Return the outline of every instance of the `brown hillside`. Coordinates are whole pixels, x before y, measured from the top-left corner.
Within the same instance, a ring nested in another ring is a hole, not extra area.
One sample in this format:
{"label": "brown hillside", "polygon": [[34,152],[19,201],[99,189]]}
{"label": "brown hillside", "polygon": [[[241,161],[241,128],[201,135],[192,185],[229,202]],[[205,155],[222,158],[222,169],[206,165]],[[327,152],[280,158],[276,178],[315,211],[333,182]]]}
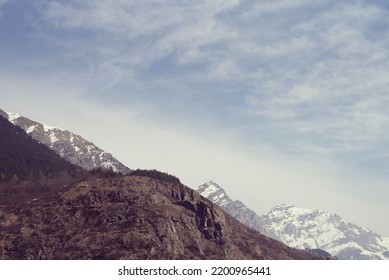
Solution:
{"label": "brown hillside", "polygon": [[295,250],[279,242],[266,237],[242,224],[223,212],[220,208],[201,196],[197,192],[179,184],[172,184],[147,177],[135,176],[85,181],[70,187],[58,188],[58,194],[54,197],[44,197],[26,202],[0,206],[0,259],[313,259],[320,258],[304,251]]}

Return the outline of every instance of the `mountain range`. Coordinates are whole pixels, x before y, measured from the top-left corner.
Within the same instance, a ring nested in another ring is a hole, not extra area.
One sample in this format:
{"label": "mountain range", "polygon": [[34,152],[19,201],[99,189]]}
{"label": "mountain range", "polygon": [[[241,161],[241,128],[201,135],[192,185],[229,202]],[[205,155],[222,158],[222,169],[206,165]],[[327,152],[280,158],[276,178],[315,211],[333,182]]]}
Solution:
{"label": "mountain range", "polygon": [[[218,206],[191,189],[183,185],[177,177],[155,170],[137,170],[125,175],[101,169],[88,171],[69,162],[55,153],[53,148],[62,130],[24,121],[23,130],[19,126],[23,123],[20,116],[7,114],[7,119],[11,118],[12,123],[0,115],[0,154],[2,161],[0,165],[0,172],[2,179],[0,183],[0,259],[309,259],[329,259],[317,254],[293,248],[266,236],[244,225],[226,213]],[[32,138],[33,131],[39,131],[52,138],[46,145]]]}
{"label": "mountain range", "polygon": [[[0,204],[0,246],[1,258],[49,258],[184,258],[188,256],[201,259],[207,258],[238,259],[254,258],[267,259],[304,259],[329,258],[330,254],[340,259],[389,259],[389,239],[367,229],[345,221],[337,215],[315,209],[305,209],[288,205],[276,206],[266,214],[260,216],[239,200],[232,200],[221,186],[211,181],[195,189],[204,199],[183,185],[177,177],[155,170],[130,170],[111,155],[73,132],[39,123],[17,114],[0,110]],[[125,244],[123,248],[132,249],[131,253],[122,252],[115,242],[119,239]],[[129,239],[120,239],[125,228]],[[65,236],[58,228],[66,229],[69,235]],[[95,238],[96,233],[100,233],[101,241]],[[71,218],[77,213],[78,220]],[[112,248],[109,252],[102,247]],[[151,251],[143,251],[144,246]],[[135,240],[135,245],[128,244]],[[79,255],[75,252],[84,252]]]}
{"label": "mountain range", "polygon": [[200,186],[196,189],[200,194],[221,207],[226,212],[246,225],[270,237],[280,241],[292,247],[302,249],[318,249],[323,250],[340,259],[389,259],[389,239],[382,236],[367,229],[346,221],[338,215],[324,211],[313,209],[306,209],[284,204],[273,208],[267,213],[263,215],[258,215],[238,200],[232,200],[227,194],[224,189],[214,182],[211,181]]}

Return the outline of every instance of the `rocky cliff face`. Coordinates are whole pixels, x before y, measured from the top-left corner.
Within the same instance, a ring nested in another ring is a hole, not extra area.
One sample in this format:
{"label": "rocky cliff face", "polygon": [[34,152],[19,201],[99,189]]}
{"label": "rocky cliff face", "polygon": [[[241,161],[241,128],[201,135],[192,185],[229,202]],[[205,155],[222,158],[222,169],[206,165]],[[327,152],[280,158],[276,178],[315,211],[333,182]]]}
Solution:
{"label": "rocky cliff face", "polygon": [[126,177],[83,181],[71,186],[59,186],[55,195],[48,197],[43,193],[23,203],[11,203],[0,206],[0,259],[311,259],[320,257],[306,252],[290,248],[279,242],[266,237],[242,224],[223,212],[220,208],[201,196],[196,192],[180,184],[173,184],[146,177],[128,176]]}
{"label": "rocky cliff face", "polygon": [[0,115],[8,119],[12,123],[18,126],[27,132],[32,138],[45,145],[73,164],[89,170],[96,168],[103,168],[108,169],[112,168],[114,172],[119,172],[123,174],[127,174],[131,171],[110,154],[100,149],[92,143],[77,135],[69,131],[54,127],[52,127],[39,123],[17,114],[13,113],[8,113],[0,110]]}

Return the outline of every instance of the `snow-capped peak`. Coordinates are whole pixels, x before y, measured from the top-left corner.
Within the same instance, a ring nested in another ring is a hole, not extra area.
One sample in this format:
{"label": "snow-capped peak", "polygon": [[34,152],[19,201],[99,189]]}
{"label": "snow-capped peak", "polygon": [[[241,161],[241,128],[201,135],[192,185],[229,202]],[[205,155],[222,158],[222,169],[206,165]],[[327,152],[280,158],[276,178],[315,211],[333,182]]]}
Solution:
{"label": "snow-capped peak", "polygon": [[218,191],[222,190],[219,185],[218,185],[212,181],[210,181],[199,187],[197,188],[203,190],[202,193],[202,194],[204,197],[208,197],[214,193],[218,192]]}
{"label": "snow-capped peak", "polygon": [[203,196],[207,198],[212,201],[212,202],[222,206],[232,202],[232,201],[227,195],[223,189],[217,184],[212,181],[210,181],[198,187],[196,190],[198,192]]}
{"label": "snow-capped peak", "polygon": [[281,205],[273,208],[265,215],[261,216],[261,222],[265,232],[282,241],[286,244],[293,247],[302,249],[307,248],[312,249],[319,248],[324,250],[341,259],[386,259],[383,252],[389,250],[383,243],[383,238],[379,235],[367,229],[346,221],[342,219],[339,215],[325,211],[321,211],[317,209],[307,209],[294,206]]}

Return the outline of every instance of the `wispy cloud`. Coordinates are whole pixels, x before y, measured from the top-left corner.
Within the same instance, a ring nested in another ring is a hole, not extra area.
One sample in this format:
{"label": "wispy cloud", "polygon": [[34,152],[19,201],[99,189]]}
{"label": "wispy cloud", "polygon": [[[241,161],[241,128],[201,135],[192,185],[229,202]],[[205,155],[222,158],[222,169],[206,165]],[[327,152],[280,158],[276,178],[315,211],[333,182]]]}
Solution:
{"label": "wispy cloud", "polygon": [[[48,23],[50,27],[44,27],[49,36],[44,36],[48,43],[62,46],[54,61],[51,56],[45,63],[53,61],[53,68],[63,65],[63,70],[70,76],[77,74],[75,80],[86,81],[91,87],[87,94],[94,92],[102,97],[109,92],[122,97],[132,95],[125,88],[131,87],[137,94],[142,93],[144,99],[155,98],[156,90],[167,97],[186,100],[189,95],[198,100],[205,97],[204,91],[214,95],[229,93],[235,102],[230,105],[235,118],[249,119],[251,126],[248,133],[262,134],[272,127],[277,127],[268,140],[276,146],[274,139],[284,135],[294,135],[296,140],[281,144],[289,150],[305,150],[300,144],[302,137],[309,147],[317,145],[336,152],[340,149],[353,150],[373,148],[376,142],[386,142],[383,131],[388,131],[387,95],[389,60],[387,28],[389,24],[388,10],[370,1],[360,1],[356,3],[341,3],[332,0],[322,1],[295,0],[291,1],[262,1],[258,3],[243,1],[197,1],[192,3],[149,1],[104,1],[52,1],[38,5],[41,16],[38,26]],[[194,113],[198,108],[193,101],[190,110]],[[222,112],[224,107],[215,103],[217,111]],[[208,103],[204,98],[201,106]]]}
{"label": "wispy cloud", "polygon": [[[265,122],[275,125],[280,128],[281,133],[296,135],[299,142],[303,138],[311,142],[321,140],[323,145],[334,150],[343,149],[355,151],[364,148],[374,148],[377,141],[386,141],[387,137],[383,137],[388,128],[389,115],[385,109],[388,104],[388,93],[387,95],[389,61],[386,38],[369,36],[375,22],[385,20],[387,12],[366,3],[352,6],[343,4],[332,6],[331,9],[322,11],[316,18],[302,22],[291,22],[288,27],[291,31],[286,40],[291,42],[296,38],[305,43],[299,48],[295,48],[292,42],[288,48],[277,42],[270,47],[275,55],[270,59],[278,66],[271,69],[272,74],[264,77],[259,83],[257,89],[246,99],[252,109],[251,113],[257,116]],[[303,149],[297,142],[292,144]]]}
{"label": "wispy cloud", "polygon": [[[46,5],[45,19],[56,28],[67,32],[76,39],[69,46],[68,53],[75,52],[77,56],[92,62],[85,76],[105,81],[105,90],[118,89],[117,85],[126,84],[143,93],[156,90],[170,98],[181,98],[176,94],[171,93],[173,84],[183,92],[203,96],[203,90],[215,94],[228,91],[235,87],[235,113],[237,118],[244,112],[252,125],[249,131],[256,134],[271,133],[272,137],[266,139],[275,145],[288,134],[290,139],[278,143],[286,150],[312,152],[312,147],[318,146],[318,151],[359,151],[372,150],[377,142],[385,142],[389,116],[386,112],[389,62],[387,27],[388,12],[372,2],[342,3],[335,1],[263,1],[259,3],[240,1],[197,1],[190,4],[172,1],[167,4],[157,1],[103,1],[53,1]],[[85,40],[76,34],[80,30],[87,33]],[[155,96],[151,93],[145,96]]]}
{"label": "wispy cloud", "polygon": [[157,1],[145,1],[138,3],[131,1],[101,1],[97,3],[92,1],[85,1],[80,4],[77,0],[68,3],[52,2],[48,7],[46,16],[57,28],[74,29],[82,29],[97,32],[103,32],[114,41],[128,42],[132,50],[135,45],[142,46],[133,50],[142,57],[133,59],[140,64],[159,59],[174,51],[185,51],[212,43],[218,40],[227,31],[221,32],[220,36],[216,36],[220,30],[214,18],[217,14],[229,9],[238,4],[240,1],[232,1],[226,4],[221,1],[198,1],[190,5],[180,2],[172,2],[168,4]]}

